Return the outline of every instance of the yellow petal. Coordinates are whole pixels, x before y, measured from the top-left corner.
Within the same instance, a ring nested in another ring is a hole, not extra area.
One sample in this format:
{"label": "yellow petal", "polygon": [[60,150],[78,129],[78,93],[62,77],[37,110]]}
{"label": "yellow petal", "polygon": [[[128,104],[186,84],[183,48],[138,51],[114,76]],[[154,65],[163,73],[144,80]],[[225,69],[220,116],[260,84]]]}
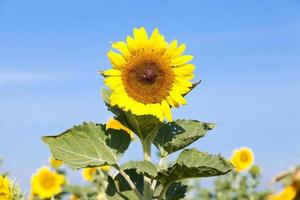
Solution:
{"label": "yellow petal", "polygon": [[122,82],[121,77],[108,77],[106,78],[105,78],[104,82],[109,88],[113,90],[117,88],[122,85]]}
{"label": "yellow petal", "polygon": [[178,93],[173,91],[172,92],[171,90],[170,95],[174,101],[178,102],[178,103],[183,105],[186,104],[187,104],[187,103],[184,97]]}
{"label": "yellow petal", "polygon": [[172,57],[174,58],[182,55],[186,48],[185,44],[182,44],[172,52]]}
{"label": "yellow petal", "polygon": [[163,112],[164,115],[169,122],[172,122],[172,115],[171,110],[168,103],[167,103],[164,99],[161,104],[161,105]]}
{"label": "yellow petal", "polygon": [[151,48],[159,51],[163,49],[167,49],[166,48],[168,44],[164,39],[164,36],[160,34],[157,28],[156,27],[154,31],[153,31],[151,36],[149,40],[149,48]]}
{"label": "yellow petal", "polygon": [[173,57],[173,50],[174,52],[177,46],[177,40],[175,40],[170,43],[169,44],[165,53],[171,58]]}
{"label": "yellow petal", "polygon": [[182,86],[185,87],[190,87],[188,88],[192,87],[193,84],[191,84],[193,83],[183,77],[176,76],[175,79],[175,83],[177,83],[177,84]]}
{"label": "yellow petal", "polygon": [[190,88],[189,87],[185,87],[176,83],[174,83],[172,87],[172,91],[173,90],[181,94],[185,94],[189,92],[190,90]]}
{"label": "yellow petal", "polygon": [[171,65],[173,66],[177,66],[182,65],[187,63],[193,59],[193,56],[189,55],[185,55],[175,58],[171,61]]}
{"label": "yellow petal", "polygon": [[125,42],[119,41],[121,42],[116,42],[112,44],[112,47],[116,49],[120,52],[126,57],[124,58],[128,58],[130,55],[130,53],[127,46]]}
{"label": "yellow petal", "polygon": [[166,99],[170,106],[171,105],[173,107],[179,107],[179,104],[175,101],[174,101],[169,95]]}
{"label": "yellow petal", "polygon": [[175,74],[178,75],[186,75],[192,73],[193,73],[194,69],[195,71],[195,66],[192,64],[185,64],[187,65],[183,65],[178,67],[173,68]]}
{"label": "yellow petal", "polygon": [[117,69],[110,69],[106,70],[103,74],[106,76],[120,76],[121,75],[121,71]]}
{"label": "yellow petal", "polygon": [[148,36],[146,31],[145,31],[144,27],[139,28],[141,29],[136,29],[135,27],[134,32],[134,37],[136,44],[137,48],[142,48],[147,46],[148,40]]}
{"label": "yellow petal", "polygon": [[111,51],[109,51],[107,55],[112,64],[115,68],[119,69],[123,68],[126,63],[126,61],[123,56],[115,52],[114,53],[111,49]]}
{"label": "yellow petal", "polygon": [[128,50],[131,51],[132,51],[136,49],[136,45],[135,41],[132,37],[128,36],[127,35],[126,42],[127,40]]}
{"label": "yellow petal", "polygon": [[128,133],[131,139],[133,139],[133,131],[132,131],[128,128],[122,124],[117,120],[113,118],[111,118],[107,121],[106,126],[106,130],[110,129],[121,130],[122,130]]}

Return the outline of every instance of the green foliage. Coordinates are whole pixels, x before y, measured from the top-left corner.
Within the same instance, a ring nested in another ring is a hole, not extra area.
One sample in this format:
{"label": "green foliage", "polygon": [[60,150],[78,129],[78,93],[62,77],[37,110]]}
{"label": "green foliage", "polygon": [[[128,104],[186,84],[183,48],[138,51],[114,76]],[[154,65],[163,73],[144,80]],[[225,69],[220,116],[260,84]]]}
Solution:
{"label": "green foliage", "polygon": [[[161,160],[165,159],[168,155],[181,150],[187,147],[194,142],[205,136],[206,132],[214,128],[216,124],[183,119],[168,123],[160,121],[157,117],[150,115],[135,115],[130,112],[109,104],[110,90],[102,90],[103,99],[109,111],[113,113],[115,119],[135,133],[138,137],[143,147],[144,160],[129,162],[123,166],[119,165],[119,160],[130,144],[130,139],[128,134],[121,130],[105,129],[105,125],[97,124],[91,122],[76,126],[56,136],[47,136],[43,137],[43,141],[49,146],[52,154],[56,159],[61,160],[68,166],[76,169],[95,166],[109,165],[113,167],[118,171],[116,175],[108,174],[105,181],[108,185],[105,187],[106,199],[117,200],[125,199],[132,200],[148,200],[152,199],[165,200],[178,200],[186,197],[187,187],[181,182],[186,179],[217,176],[226,174],[232,169],[232,165],[219,155],[213,155],[199,151],[195,148],[183,150],[172,166],[167,167],[163,167],[161,163],[157,165],[151,162],[151,148],[153,143],[160,152]],[[94,195],[94,193],[83,187],[66,187],[65,191],[69,193],[73,193],[80,197]],[[105,191],[101,189],[98,189],[97,194]],[[97,188],[102,188],[98,182]],[[195,87],[200,83],[195,83],[193,87]]]}
{"label": "green foliage", "polygon": [[209,123],[205,123],[194,120],[176,120],[176,121],[164,124],[160,129],[153,143],[157,147],[160,152],[162,157],[164,157],[174,152],[182,149],[186,147],[200,138],[205,136],[206,132],[214,128],[216,124]]}
{"label": "green foliage", "polygon": [[250,170],[242,173],[239,173],[234,171],[230,173],[223,177],[219,177],[215,179],[214,183],[214,187],[209,189],[201,187],[196,181],[191,187],[195,189],[192,192],[194,197],[190,200],[199,200],[197,199],[206,200],[265,200],[267,196],[270,192],[267,190],[259,190],[258,187],[260,183],[260,177],[261,175],[260,168],[255,165],[250,168]]}
{"label": "green foliage", "polygon": [[168,186],[173,183],[182,180],[190,178],[210,177],[214,176],[223,175],[227,173],[232,169],[232,165],[227,161],[220,156],[216,156],[201,152],[194,148],[188,149],[183,151],[179,156],[175,164],[167,169],[165,170],[161,170],[158,175],[155,179],[159,180],[163,185]]}
{"label": "green foliage", "polygon": [[76,126],[57,136],[47,136],[43,137],[43,141],[48,145],[51,150],[52,155],[57,159],[62,161],[68,166],[75,169],[94,166],[111,165],[116,165],[119,158],[129,146],[130,140],[129,136],[124,131],[114,130],[105,130],[104,125],[99,125],[92,123],[83,123],[82,125]]}
{"label": "green foliage", "polygon": [[[137,200],[139,199],[134,192],[131,187],[128,183],[124,176],[119,173],[113,178],[110,176],[108,176],[108,185],[106,191],[107,196],[108,200],[117,200],[121,199],[130,200]],[[143,193],[144,184],[143,183],[143,176],[137,173],[135,168],[131,169],[126,169],[124,172],[129,176],[139,192]]]}

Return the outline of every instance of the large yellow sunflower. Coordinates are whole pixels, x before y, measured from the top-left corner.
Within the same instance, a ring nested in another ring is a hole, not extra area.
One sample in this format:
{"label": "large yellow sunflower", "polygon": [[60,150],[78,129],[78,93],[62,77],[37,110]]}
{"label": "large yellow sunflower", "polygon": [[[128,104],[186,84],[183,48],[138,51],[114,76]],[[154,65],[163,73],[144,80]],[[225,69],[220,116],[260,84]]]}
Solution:
{"label": "large yellow sunflower", "polygon": [[62,185],[64,184],[65,180],[64,176],[52,171],[47,167],[42,167],[32,176],[31,181],[31,186],[32,194],[37,195],[42,199],[46,199],[56,195],[62,192]]}
{"label": "large yellow sunflower", "polygon": [[7,177],[2,177],[0,174],[0,200],[10,200],[12,199],[11,188],[10,182]]}
{"label": "large yellow sunflower", "polygon": [[178,45],[176,40],[169,43],[165,41],[164,36],[160,34],[157,27],[149,38],[146,31],[143,27],[133,31],[133,37],[127,35],[126,43],[122,41],[113,43],[111,46],[119,52],[108,51],[108,56],[113,68],[102,73],[105,77],[105,83],[112,91],[110,98],[110,105],[117,106],[136,115],[152,115],[157,116],[162,122],[165,117],[168,121],[172,121],[171,107],[177,107],[186,104],[184,95],[189,92],[192,86],[193,73],[195,66],[187,63],[192,60],[193,56],[189,55],[183,55],[185,48],[184,44]]}
{"label": "large yellow sunflower", "polygon": [[234,151],[231,158],[231,162],[235,167],[236,171],[240,172],[245,170],[249,168],[254,162],[254,155],[251,149],[244,147],[239,149],[238,149]]}

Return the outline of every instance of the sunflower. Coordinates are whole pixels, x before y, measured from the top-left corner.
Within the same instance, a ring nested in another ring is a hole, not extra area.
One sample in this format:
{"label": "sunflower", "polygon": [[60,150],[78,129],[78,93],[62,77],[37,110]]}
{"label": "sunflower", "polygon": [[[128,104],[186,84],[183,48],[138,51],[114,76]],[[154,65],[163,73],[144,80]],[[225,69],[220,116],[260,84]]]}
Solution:
{"label": "sunflower", "polygon": [[111,166],[105,165],[100,167],[96,167],[84,168],[82,171],[82,176],[85,181],[92,181],[94,176],[96,173],[98,169],[103,171],[107,171],[111,168],[109,167]]}
{"label": "sunflower", "polygon": [[254,155],[251,149],[244,147],[239,149],[238,149],[234,151],[232,156],[231,158],[231,162],[235,167],[236,171],[240,172],[243,171],[247,169],[253,164],[254,160]]}
{"label": "sunflower", "polygon": [[126,111],[130,111],[136,115],[153,115],[163,121],[165,117],[168,121],[172,121],[171,107],[187,104],[184,95],[188,93],[193,85],[191,81],[194,77],[193,71],[196,67],[188,62],[192,60],[193,56],[189,55],[183,55],[185,48],[184,44],[178,45],[176,40],[169,43],[165,41],[164,36],[160,34],[157,27],[149,38],[146,31],[143,27],[133,31],[133,37],[127,35],[126,43],[122,41],[118,42],[112,43],[112,47],[118,51],[118,53],[112,50],[108,52],[108,57],[112,65],[112,69],[107,70],[102,73],[105,77],[105,83],[112,91],[110,98],[110,103],[113,107],[116,105]]}
{"label": "sunflower", "polygon": [[10,182],[7,177],[4,177],[0,175],[0,199],[3,200],[10,200],[12,199],[11,188]]}
{"label": "sunflower", "polygon": [[63,163],[64,162],[56,159],[52,156],[50,156],[49,160],[51,167],[56,168],[54,169],[58,169]]}
{"label": "sunflower", "polygon": [[282,190],[282,191],[277,194],[273,195],[270,195],[268,198],[268,200],[292,200],[296,197],[297,191],[295,187],[293,186],[288,186],[286,187]]}
{"label": "sunflower", "polygon": [[50,198],[58,194],[62,191],[62,185],[64,184],[65,180],[64,176],[52,171],[47,167],[42,167],[32,176],[31,180],[32,194],[39,196],[39,198],[44,199]]}
{"label": "sunflower", "polygon": [[111,118],[107,121],[106,125],[106,129],[111,129],[122,130],[129,134],[130,138],[132,139],[134,138],[134,134],[133,131],[132,131],[128,128],[126,127],[117,120],[113,118]]}

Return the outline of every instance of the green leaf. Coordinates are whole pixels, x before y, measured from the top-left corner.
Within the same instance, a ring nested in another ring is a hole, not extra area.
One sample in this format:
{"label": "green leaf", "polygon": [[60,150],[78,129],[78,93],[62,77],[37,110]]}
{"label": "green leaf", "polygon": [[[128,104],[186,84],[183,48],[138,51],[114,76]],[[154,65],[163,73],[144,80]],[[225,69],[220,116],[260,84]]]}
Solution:
{"label": "green leaf", "polygon": [[[110,176],[108,176],[108,183],[106,191],[107,197],[108,200],[139,200],[139,199],[131,188],[130,186],[125,179],[121,174],[117,174],[115,178],[114,179]],[[137,188],[142,195],[143,192],[143,176],[138,174],[135,169],[128,169],[124,171],[130,178]]]}
{"label": "green leaf", "polygon": [[166,196],[166,200],[177,200],[182,199],[184,198],[187,191],[188,186],[186,185],[184,185],[179,182],[175,183],[173,183],[167,190],[165,196]]}
{"label": "green leaf", "polygon": [[123,167],[122,165],[122,169],[127,170],[125,169],[130,169],[135,168],[137,173],[143,175],[147,176],[148,177],[156,177],[158,172],[158,171],[157,167],[150,162],[148,161],[133,161],[126,163]]}
{"label": "green leaf", "polygon": [[[168,187],[168,188],[165,194],[164,200],[178,200],[183,199],[186,195],[186,191],[187,193],[188,186],[181,183],[182,182],[177,182],[172,184]],[[158,185],[155,190],[154,198],[157,198],[161,192],[163,188],[163,185]]]}
{"label": "green leaf", "polygon": [[209,177],[214,176],[223,175],[227,173],[232,169],[232,165],[222,157],[218,155],[211,155],[207,153],[201,152],[194,148],[188,149],[183,151],[179,156],[175,164],[167,169],[161,170],[158,174],[158,176],[152,178],[158,179],[165,187],[175,182],[186,179],[191,178]]}
{"label": "green leaf", "polygon": [[119,158],[124,152],[128,147],[130,143],[130,138],[128,134],[121,130],[112,130],[114,129],[105,130],[105,126],[91,123],[84,123],[81,125],[75,126],[61,134],[56,136],[46,136],[41,139],[48,145],[50,149],[52,154],[56,159],[61,160],[68,166],[72,168],[76,169],[95,166],[110,165],[116,165]]}
{"label": "green leaf", "polygon": [[140,115],[138,116],[133,114],[129,111],[125,111],[121,109],[116,106],[110,106],[109,102],[109,98],[111,91],[108,89],[103,89],[102,92],[102,96],[105,103],[108,108],[109,111],[116,115],[116,119],[124,125],[130,129],[143,141],[147,140],[148,141],[153,141],[155,137],[159,130],[163,124],[156,116],[150,115]]}
{"label": "green leaf", "polygon": [[176,121],[169,123],[163,125],[159,131],[153,143],[157,147],[160,152],[162,157],[164,157],[176,151],[181,150],[205,135],[207,131],[212,130],[215,126],[215,124],[211,123],[204,123],[199,121],[193,120],[176,120]]}

